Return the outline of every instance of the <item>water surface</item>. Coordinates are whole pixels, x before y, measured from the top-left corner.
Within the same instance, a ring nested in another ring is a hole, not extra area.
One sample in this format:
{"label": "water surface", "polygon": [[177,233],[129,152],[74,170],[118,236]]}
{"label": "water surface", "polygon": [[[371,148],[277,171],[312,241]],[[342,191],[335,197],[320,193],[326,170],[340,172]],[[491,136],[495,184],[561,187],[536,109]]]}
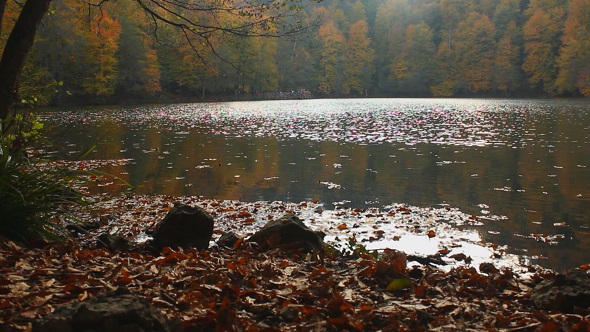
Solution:
{"label": "water surface", "polygon": [[[188,104],[142,107],[58,110],[46,112],[46,119],[65,131],[61,145],[73,155],[86,145],[100,140],[99,147],[88,157],[94,159],[132,159],[124,165],[104,168],[137,186],[137,192],[150,194],[195,195],[210,198],[249,201],[281,201],[294,202],[318,200],[327,209],[346,207],[383,207],[397,202],[424,208],[450,206],[475,216],[484,224],[476,228],[485,241],[510,246],[515,252],[541,259],[535,262],[557,269],[571,268],[590,261],[590,169],[590,102],[583,100],[515,100],[443,99],[358,99],[354,100],[315,100]],[[116,192],[121,188],[116,184],[100,183],[100,190]]]}

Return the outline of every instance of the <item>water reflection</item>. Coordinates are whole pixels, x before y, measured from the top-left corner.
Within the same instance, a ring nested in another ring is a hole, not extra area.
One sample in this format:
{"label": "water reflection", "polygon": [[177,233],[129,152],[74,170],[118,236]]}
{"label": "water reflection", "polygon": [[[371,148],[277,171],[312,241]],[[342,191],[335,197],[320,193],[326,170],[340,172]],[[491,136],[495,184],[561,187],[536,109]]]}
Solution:
{"label": "water reflection", "polygon": [[[138,186],[139,193],[201,196],[220,199],[287,201],[319,200],[327,206],[379,207],[396,202],[425,207],[446,204],[458,207],[464,212],[479,216],[485,225],[478,228],[485,240],[525,250],[528,255],[549,258],[540,262],[555,268],[573,267],[590,261],[590,245],[586,239],[590,232],[590,169],[589,137],[590,131],[590,104],[584,101],[414,100],[354,100],[346,101],[265,102],[176,105],[148,108],[62,111],[48,113],[47,118],[64,127],[70,127],[62,145],[71,150],[81,150],[85,144],[104,138],[90,159],[134,159],[130,164],[104,169]],[[99,189],[117,191],[118,187],[111,185]],[[79,121],[83,116],[88,120],[83,124]]]}

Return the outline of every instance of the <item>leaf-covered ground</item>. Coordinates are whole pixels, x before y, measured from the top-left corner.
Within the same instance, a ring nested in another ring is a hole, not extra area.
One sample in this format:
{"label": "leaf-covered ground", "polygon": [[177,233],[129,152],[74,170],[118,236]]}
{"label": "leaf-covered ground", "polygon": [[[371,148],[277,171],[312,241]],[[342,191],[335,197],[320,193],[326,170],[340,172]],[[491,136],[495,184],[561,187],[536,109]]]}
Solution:
{"label": "leaf-covered ground", "polygon": [[[533,287],[553,273],[537,268],[531,268],[524,274],[509,268],[496,268],[489,263],[479,266],[455,265],[444,270],[407,261],[404,253],[392,250],[383,250],[378,258],[363,250],[345,255],[334,252],[307,254],[281,250],[261,251],[246,242],[241,242],[234,248],[223,249],[214,246],[206,251],[164,249],[158,256],[145,251],[115,252],[97,248],[94,239],[98,233],[118,234],[140,242],[170,208],[175,198],[162,196],[123,196],[106,199],[92,207],[75,212],[83,221],[98,223],[102,227],[66,243],[26,249],[8,241],[0,242],[0,331],[26,330],[31,319],[42,317],[61,305],[89,299],[102,293],[124,287],[134,293],[146,296],[154,306],[170,317],[179,318],[188,331],[344,331],[496,330],[517,331],[590,331],[590,316],[588,312],[569,314],[542,311],[535,308],[530,298]],[[185,202],[205,207],[220,222],[216,234],[232,230],[245,234],[251,233],[262,221],[260,216],[264,214],[266,220],[279,217],[286,212],[302,213],[309,208],[317,215],[322,213],[314,203],[299,204],[222,202],[185,197]],[[408,208],[398,207],[389,211],[411,219],[413,214]],[[354,225],[335,222],[335,228],[347,236]],[[357,217],[360,213],[378,215],[379,211],[349,211],[339,213]],[[435,230],[425,232],[424,236],[438,237]],[[377,229],[365,236],[380,236]],[[440,256],[447,259],[448,251],[441,250]],[[414,213],[415,219],[421,218],[420,213]]]}

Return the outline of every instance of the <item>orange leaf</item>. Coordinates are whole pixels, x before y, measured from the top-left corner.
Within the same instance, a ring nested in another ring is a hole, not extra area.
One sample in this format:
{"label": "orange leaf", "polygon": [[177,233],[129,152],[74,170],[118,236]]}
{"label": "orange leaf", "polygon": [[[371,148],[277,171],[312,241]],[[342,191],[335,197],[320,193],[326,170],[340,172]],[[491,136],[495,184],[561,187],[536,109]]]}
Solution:
{"label": "orange leaf", "polygon": [[343,300],[341,304],[340,305],[339,310],[343,312],[350,311],[354,311],[354,306],[347,302]]}
{"label": "orange leaf", "polygon": [[346,224],[344,223],[340,224],[337,228],[340,230],[343,230],[348,228]]}
{"label": "orange leaf", "polygon": [[367,304],[362,304],[359,310],[361,311],[359,312],[367,311],[371,311],[375,310],[375,307],[372,306]]}
{"label": "orange leaf", "polygon": [[320,266],[320,267],[314,270],[310,275],[312,278],[326,273],[328,272],[327,268],[324,266]]}
{"label": "orange leaf", "polygon": [[315,313],[317,309],[317,307],[313,306],[309,306],[305,305],[301,307],[301,312],[305,315],[310,315]]}
{"label": "orange leaf", "polygon": [[415,287],[415,293],[416,297],[421,298],[426,298],[427,288],[427,287],[423,285],[419,285]]}
{"label": "orange leaf", "polygon": [[238,213],[238,217],[243,218],[247,218],[252,217],[252,213],[251,213],[247,211],[241,211]]}
{"label": "orange leaf", "polygon": [[240,238],[234,243],[233,248],[236,249],[237,249],[241,243],[242,244],[244,242],[244,238]]}
{"label": "orange leaf", "polygon": [[63,287],[63,292],[66,293],[78,294],[83,292],[84,290],[85,292],[85,286],[84,288],[79,286],[79,285],[74,284],[70,283]]}
{"label": "orange leaf", "polygon": [[6,300],[1,300],[0,303],[0,309],[9,308],[13,306],[13,304]]}

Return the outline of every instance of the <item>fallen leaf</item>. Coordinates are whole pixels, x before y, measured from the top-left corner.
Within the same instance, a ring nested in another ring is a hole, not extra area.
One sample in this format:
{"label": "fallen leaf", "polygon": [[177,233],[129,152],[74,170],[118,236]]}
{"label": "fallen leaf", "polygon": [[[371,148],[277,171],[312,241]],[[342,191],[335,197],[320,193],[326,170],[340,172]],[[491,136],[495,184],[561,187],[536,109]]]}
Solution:
{"label": "fallen leaf", "polygon": [[398,291],[406,289],[411,288],[412,284],[411,280],[407,279],[393,279],[389,284],[386,289],[386,290],[391,291]]}
{"label": "fallen leaf", "polygon": [[421,298],[426,298],[427,292],[427,286],[423,285],[419,285],[415,287],[415,293],[416,297]]}

